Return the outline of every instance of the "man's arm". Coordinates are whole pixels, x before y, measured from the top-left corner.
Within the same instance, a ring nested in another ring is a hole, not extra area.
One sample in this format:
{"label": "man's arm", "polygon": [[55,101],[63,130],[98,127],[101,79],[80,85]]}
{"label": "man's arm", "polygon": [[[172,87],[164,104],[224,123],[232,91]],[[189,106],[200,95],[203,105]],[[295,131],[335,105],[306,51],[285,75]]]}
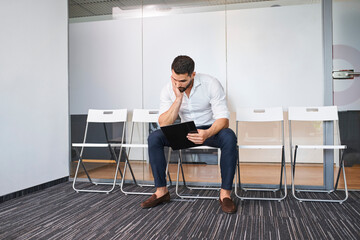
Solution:
{"label": "man's arm", "polygon": [[210,128],[205,130],[199,129],[198,128],[198,133],[190,133],[187,135],[188,139],[196,144],[201,144],[208,138],[216,134],[223,129],[229,127],[229,120],[226,118],[222,118],[215,120],[215,121]]}
{"label": "man's arm", "polygon": [[182,102],[183,94],[185,93],[181,93],[177,87],[176,87],[174,82],[171,78],[172,83],[172,87],[175,95],[176,96],[175,100],[169,109],[165,112],[160,115],[158,121],[160,126],[164,126],[169,125],[174,123],[178,116],[179,110]]}
{"label": "man's arm", "polygon": [[179,110],[181,105],[182,99],[182,98],[180,99],[176,98],[175,100],[169,109],[169,110],[160,115],[158,121],[160,126],[164,126],[172,124],[177,119]]}

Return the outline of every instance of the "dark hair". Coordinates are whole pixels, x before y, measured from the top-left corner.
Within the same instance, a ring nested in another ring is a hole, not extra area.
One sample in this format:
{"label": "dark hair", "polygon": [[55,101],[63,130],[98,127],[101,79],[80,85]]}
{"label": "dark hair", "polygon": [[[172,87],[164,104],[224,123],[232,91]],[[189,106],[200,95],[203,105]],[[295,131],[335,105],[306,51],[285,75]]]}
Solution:
{"label": "dark hair", "polygon": [[183,74],[187,73],[189,76],[194,72],[195,64],[193,60],[193,59],[188,56],[184,55],[179,55],[181,56],[177,56],[173,61],[173,62],[171,66],[172,70],[177,74]]}

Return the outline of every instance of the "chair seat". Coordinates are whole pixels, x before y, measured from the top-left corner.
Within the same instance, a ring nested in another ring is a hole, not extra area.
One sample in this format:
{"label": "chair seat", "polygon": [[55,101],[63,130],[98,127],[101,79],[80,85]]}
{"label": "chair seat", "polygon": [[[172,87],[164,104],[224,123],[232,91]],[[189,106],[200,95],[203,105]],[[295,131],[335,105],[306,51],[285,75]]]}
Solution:
{"label": "chair seat", "polygon": [[[98,148],[103,147],[107,147],[110,145],[106,143],[74,143],[73,142],[72,147],[94,147]],[[115,147],[121,147],[121,144],[117,143],[113,143],[113,145],[111,142],[110,146]]]}
{"label": "chair seat", "polygon": [[[344,145],[297,145],[300,150],[300,148],[303,149],[345,149],[348,147]],[[294,145],[293,148],[295,147]]]}
{"label": "chair seat", "polygon": [[122,144],[123,147],[126,147],[131,148],[129,147],[134,148],[148,148],[148,144],[133,144],[129,143],[131,144]]}
{"label": "chair seat", "polygon": [[239,145],[238,147],[242,149],[282,149],[283,145]]}
{"label": "chair seat", "polygon": [[195,146],[197,147],[186,148],[189,149],[217,149],[219,148],[208,146]]}

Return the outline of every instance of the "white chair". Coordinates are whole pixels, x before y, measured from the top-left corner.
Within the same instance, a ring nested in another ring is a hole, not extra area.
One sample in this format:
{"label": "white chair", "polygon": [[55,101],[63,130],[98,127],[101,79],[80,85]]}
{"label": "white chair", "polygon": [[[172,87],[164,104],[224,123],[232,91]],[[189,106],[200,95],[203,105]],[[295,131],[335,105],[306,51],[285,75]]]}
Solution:
{"label": "white chair", "polygon": [[[87,192],[108,193],[112,191],[115,187],[117,179],[118,172],[120,171],[119,166],[123,147],[127,116],[127,109],[109,110],[99,110],[89,109],[87,118],[85,131],[83,143],[73,143],[72,146],[76,149],[78,156],[78,162],[73,182],[73,189],[77,192]],[[88,172],[85,167],[83,157],[83,153],[85,148],[108,148],[114,158],[114,162],[116,163],[115,175],[114,173],[113,183],[96,182],[92,180]],[[87,143],[87,137],[88,133],[89,123],[103,123],[104,127],[107,143]],[[95,185],[113,185],[109,190],[85,189],[80,189],[76,188],[76,182],[78,178],[79,168],[81,164],[88,178],[89,182]],[[121,139],[119,143],[111,143],[108,138],[105,123],[123,123],[123,127],[122,132]],[[114,148],[121,148],[117,157]],[[80,154],[77,150],[77,148],[81,148]]]}
{"label": "white chair", "polygon": [[[124,190],[124,186],[127,167],[130,169],[132,176],[134,176],[130,165],[129,156],[132,148],[139,148],[146,149],[148,148],[148,144],[144,142],[147,139],[143,138],[143,142],[144,143],[133,143],[133,140],[135,124],[141,124],[143,129],[145,129],[145,124],[153,123],[158,124],[159,111],[156,109],[134,109],[133,112],[132,123],[129,143],[121,145],[128,149],[126,154],[126,158],[124,168],[124,172],[121,184],[121,191],[125,194],[149,195],[151,195],[154,193],[142,192],[132,192]],[[146,184],[138,184],[134,177],[133,178],[134,182],[137,185],[141,187],[147,186],[148,187],[154,187],[154,185]],[[168,170],[168,164],[166,171],[168,175],[170,183],[171,185],[171,179]]]}
{"label": "white chair", "polygon": [[[292,184],[292,193],[295,198],[300,201],[308,201],[331,202],[336,202],[341,203],[345,201],[348,197],[348,193],[345,172],[344,166],[343,153],[346,148],[346,145],[299,145],[293,143],[292,130],[292,123],[295,121],[308,121],[333,122],[335,127],[339,130],[338,121],[338,112],[336,106],[327,106],[323,107],[289,107],[288,111],[289,117],[289,133],[291,150]],[[301,189],[297,189],[294,181],[295,177],[295,171],[296,159],[299,149],[305,150],[314,149],[319,149],[324,151],[329,150],[339,150],[340,156],[340,165],[335,186],[333,190],[323,190]],[[342,168],[345,188],[345,198],[337,200],[337,199],[308,198],[301,198],[297,196],[295,192],[325,192],[329,194],[333,192],[337,189],[338,182],[341,171]],[[340,131],[338,141],[340,144]],[[294,148],[294,156],[292,154]]]}
{"label": "white chair", "polygon": [[[283,111],[281,107],[276,107],[272,108],[243,108],[237,109],[236,116],[236,134],[238,137],[238,132],[240,131],[239,126],[241,122],[254,123],[262,123],[269,127],[265,124],[273,123],[277,123],[280,125],[279,132],[281,139],[281,145],[276,145],[272,144],[266,145],[239,145],[239,160],[237,164],[237,170],[235,180],[235,195],[242,200],[276,200],[280,202],[282,200],[287,196],[286,177],[285,155],[284,150],[284,130]],[[276,150],[281,151],[281,165],[280,182],[278,188],[247,188],[241,187],[240,174],[239,163],[240,165],[240,149],[263,150]],[[282,181],[284,178],[284,192],[283,196],[277,197],[247,197],[243,196],[238,193],[238,182],[241,189],[245,191],[271,191],[276,192],[282,190]]]}

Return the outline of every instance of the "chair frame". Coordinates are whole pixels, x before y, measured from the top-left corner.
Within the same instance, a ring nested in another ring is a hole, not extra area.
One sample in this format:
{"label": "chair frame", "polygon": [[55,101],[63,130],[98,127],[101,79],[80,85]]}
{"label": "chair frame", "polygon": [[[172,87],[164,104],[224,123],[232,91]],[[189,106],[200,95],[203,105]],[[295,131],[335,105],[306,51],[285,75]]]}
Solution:
{"label": "chair frame", "polygon": [[[321,107],[289,107],[289,134],[291,150],[291,169],[292,189],[292,193],[295,199],[299,200],[301,202],[305,201],[326,202],[342,203],[347,200],[348,196],[348,192],[345,171],[344,161],[343,156],[344,156],[344,152],[348,147],[345,145],[293,145],[292,140],[292,130],[291,121],[316,121],[327,122],[325,121],[333,122],[336,126],[339,134],[338,142],[341,144],[340,137],[340,132],[338,122],[338,112],[336,106],[323,106]],[[339,150],[340,159],[340,166],[338,172],[336,183],[333,190],[322,190],[300,189],[296,189],[295,181],[295,172],[296,160],[297,154],[299,149],[322,149],[323,151],[328,150]],[[337,200],[335,199],[309,198],[301,198],[296,195],[296,193],[303,192],[326,193],[331,194],[337,190],[338,183],[341,171],[343,171],[344,184],[345,188],[345,198]],[[294,156],[293,153],[293,148],[294,150]]]}
{"label": "chair frame", "polygon": [[[137,183],[133,173],[129,159],[130,151],[131,153],[131,148],[148,148],[148,143],[136,144],[133,143],[133,136],[135,125],[135,123],[139,123],[143,125],[143,127],[145,123],[158,123],[159,110],[155,109],[133,109],[132,127],[131,125],[130,144],[123,144],[122,146],[127,149],[125,163],[124,168],[124,172],[120,187],[121,191],[126,195],[152,195],[153,193],[148,192],[126,191],[124,188],[125,179],[127,168],[128,166],[133,177],[133,181],[137,186],[142,187],[155,187],[155,184],[141,184]],[[169,182],[168,186],[172,185],[171,184],[171,180],[170,175],[168,169],[168,163],[166,172],[169,178]],[[168,162],[170,158],[168,156]],[[170,155],[170,150],[169,153]]]}
{"label": "chair frame", "polygon": [[[235,180],[235,195],[241,200],[269,200],[280,201],[286,198],[287,194],[286,168],[285,155],[285,150],[284,143],[285,145],[283,111],[281,107],[275,107],[271,108],[242,108],[237,110],[236,125],[236,136],[238,136],[239,127],[238,126],[240,122],[279,122],[281,126],[281,135],[282,145],[238,145],[239,150],[242,149],[268,149],[281,150],[281,165],[280,182],[278,188],[245,188],[241,186],[240,173],[240,150],[239,153],[239,158],[237,164],[237,170]],[[284,179],[284,196],[277,198],[273,198],[249,197],[241,196],[238,192],[238,182],[241,190],[245,191],[271,191],[276,192],[282,190],[282,179]]]}
{"label": "chair frame", "polygon": [[[73,181],[73,189],[77,192],[89,192],[104,193],[108,194],[110,192],[114,189],[116,185],[118,172],[122,175],[119,164],[121,159],[124,139],[126,124],[127,113],[127,109],[103,110],[89,109],[86,124],[83,143],[73,143],[71,147],[74,147],[76,152],[78,156],[78,162],[76,170]],[[109,148],[110,152],[116,163],[116,168],[113,182],[111,183],[96,182],[92,180],[83,162],[83,153],[85,148]],[[87,136],[89,123],[103,123],[104,125],[105,136],[108,143],[86,143]],[[76,188],[76,182],[78,175],[80,165],[82,166],[85,172],[90,183],[97,185],[112,185],[112,187],[108,190],[80,189]],[[121,140],[121,143],[110,143],[108,137],[106,129],[105,123],[124,123],[123,128]],[[117,157],[114,148],[121,148],[118,156]],[[77,149],[80,147],[81,149],[80,154]]]}
{"label": "chair frame", "polygon": [[[219,199],[219,197],[211,197],[207,196],[191,195],[188,194],[184,195],[183,193],[179,193],[179,183],[180,169],[182,176],[183,180],[183,184],[187,189],[191,191],[194,190],[211,190],[220,191],[221,188],[213,187],[190,187],[186,184],[185,175],[183,170],[182,161],[182,150],[178,150],[178,166],[177,170],[176,191],[176,195],[182,199]],[[197,147],[186,148],[189,150],[211,149],[217,149],[218,151],[218,166],[220,163],[220,158],[221,152],[220,148],[213,147],[207,146],[195,146]],[[170,160],[170,156],[169,154],[169,158]]]}

